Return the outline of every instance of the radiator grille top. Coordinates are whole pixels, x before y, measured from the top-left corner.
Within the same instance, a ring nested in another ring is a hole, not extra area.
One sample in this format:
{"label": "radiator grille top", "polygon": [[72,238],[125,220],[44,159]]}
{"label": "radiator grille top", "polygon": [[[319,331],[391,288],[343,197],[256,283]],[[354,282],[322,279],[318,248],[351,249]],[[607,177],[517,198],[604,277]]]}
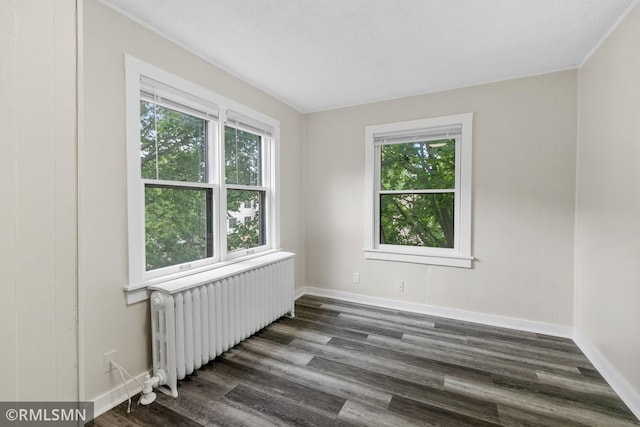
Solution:
{"label": "radiator grille top", "polygon": [[160,291],[164,293],[173,294],[230,277],[267,265],[295,257],[294,253],[283,251],[279,251],[273,253],[231,263],[215,268],[158,283],[149,284],[147,287],[150,291]]}

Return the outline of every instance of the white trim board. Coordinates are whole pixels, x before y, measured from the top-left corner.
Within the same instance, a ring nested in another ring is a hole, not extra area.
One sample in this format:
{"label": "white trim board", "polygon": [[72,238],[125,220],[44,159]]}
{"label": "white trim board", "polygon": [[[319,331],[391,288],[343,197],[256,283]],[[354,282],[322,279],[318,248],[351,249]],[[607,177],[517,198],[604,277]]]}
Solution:
{"label": "white trim board", "polygon": [[441,317],[506,328],[567,338],[573,338],[574,334],[573,327],[553,324],[503,316],[442,307],[430,305],[363,295],[314,287],[304,287],[296,291],[296,299],[306,294],[331,298],[375,306]]}
{"label": "white trim board", "polygon": [[622,22],[640,2],[640,0],[634,0],[625,10],[611,26],[608,30],[592,48],[578,65],[576,68],[581,70],[594,54],[595,54],[611,35],[619,26]]}
{"label": "white trim board", "polygon": [[[572,327],[488,314],[388,299],[313,287],[296,288],[294,296],[296,300],[306,294],[332,298],[364,304],[467,321],[471,322],[563,337],[572,339],[618,395],[634,414],[640,420],[640,395],[600,352],[594,344]],[[121,383],[118,387],[94,399],[94,416],[97,417],[127,400],[124,386]],[[140,392],[140,388],[134,380],[128,379],[127,384],[132,396]],[[136,376],[140,383],[144,381],[146,371]],[[132,401],[132,406],[138,402]]]}
{"label": "white trim board", "polygon": [[[117,387],[99,396],[93,400],[94,404],[94,418],[112,409],[123,402],[127,401],[127,394],[124,386],[120,380],[120,385]],[[127,387],[132,398],[132,412],[137,404],[138,398],[133,398],[142,391],[140,387],[133,379],[129,378],[127,381]],[[146,371],[134,377],[143,384],[146,375],[149,371]],[[120,379],[120,377],[116,370],[113,371],[114,378]],[[155,392],[159,392],[158,390],[154,390]]]}
{"label": "white trim board", "polygon": [[295,301],[307,293],[307,288],[305,287],[301,287],[303,288],[299,288],[295,289],[294,298]]}
{"label": "white trim board", "polygon": [[634,389],[628,382],[600,351],[595,344],[577,330],[575,330],[573,339],[576,344],[607,382],[636,417],[640,420],[640,392]]}

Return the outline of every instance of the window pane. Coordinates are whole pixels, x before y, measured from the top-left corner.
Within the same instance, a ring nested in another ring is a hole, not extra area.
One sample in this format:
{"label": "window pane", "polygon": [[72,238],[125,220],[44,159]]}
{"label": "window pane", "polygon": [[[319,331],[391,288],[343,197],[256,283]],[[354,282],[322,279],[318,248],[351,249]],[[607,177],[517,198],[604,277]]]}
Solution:
{"label": "window pane", "polygon": [[225,181],[227,184],[248,185],[258,186],[262,185],[261,180],[261,136],[231,127],[225,126]]}
{"label": "window pane", "polygon": [[228,220],[227,239],[227,249],[229,252],[241,249],[248,249],[260,246],[265,244],[264,221],[264,205],[265,193],[262,191],[238,190],[230,189],[227,192],[227,216]]}
{"label": "window pane", "polygon": [[146,271],[202,259],[213,256],[213,252],[211,224],[211,200],[212,194],[210,189],[194,189],[153,186],[146,186],[145,192]]}
{"label": "window pane", "polygon": [[380,194],[380,243],[384,244],[443,248],[454,248],[454,193],[417,194],[406,193],[402,194]]}
{"label": "window pane", "polygon": [[195,182],[206,182],[206,149],[207,141],[206,120],[146,101],[141,101],[141,160],[142,178]]}
{"label": "window pane", "polygon": [[455,189],[455,138],[446,140],[386,145],[381,146],[380,178],[381,190],[387,190],[438,189]]}

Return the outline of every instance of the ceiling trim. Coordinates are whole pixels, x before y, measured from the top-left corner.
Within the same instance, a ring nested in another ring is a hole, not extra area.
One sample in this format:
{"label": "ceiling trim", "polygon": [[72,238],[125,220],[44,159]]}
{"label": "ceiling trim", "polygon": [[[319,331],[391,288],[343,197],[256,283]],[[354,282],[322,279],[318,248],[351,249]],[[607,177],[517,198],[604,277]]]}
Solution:
{"label": "ceiling trim", "polygon": [[578,66],[578,69],[581,69],[592,56],[598,51],[601,46],[610,36],[635,7],[640,3],[640,0],[634,0],[621,15],[613,24],[610,28],[588,53]]}
{"label": "ceiling trim", "polygon": [[211,65],[212,65],[231,76],[243,82],[275,99],[289,107],[301,113],[307,113],[303,109],[283,99],[277,95],[263,88],[236,72],[230,70],[179,41],[173,37],[168,35],[137,17],[122,9],[104,0],[98,0],[99,3],[148,30],[181,48]]}
{"label": "ceiling trim", "polygon": [[617,19],[605,34],[593,47],[581,61],[574,66],[547,71],[485,81],[481,81],[464,85],[447,87],[430,91],[418,91],[414,93],[407,93],[392,97],[371,98],[326,108],[306,109],[287,100],[258,84],[235,70],[231,70],[176,39],[148,23],[106,0],[97,0],[103,5],[144,28],[224,72],[230,76],[258,90],[302,114],[307,114],[349,108],[358,106],[439,93],[472,87],[544,75],[573,70],[580,70],[596,52],[634,8],[639,4],[640,0],[634,0]]}
{"label": "ceiling trim", "polygon": [[466,85],[454,86],[431,91],[421,91],[414,93],[410,93],[394,97],[388,97],[377,99],[367,100],[324,109],[320,109],[307,111],[297,110],[302,113],[307,114],[317,113],[336,110],[343,109],[372,104],[398,100],[415,97],[435,94],[469,88],[497,83],[542,76],[568,71],[579,70],[580,67],[576,65],[575,67],[570,67],[536,73],[526,74],[518,76],[479,82]]}

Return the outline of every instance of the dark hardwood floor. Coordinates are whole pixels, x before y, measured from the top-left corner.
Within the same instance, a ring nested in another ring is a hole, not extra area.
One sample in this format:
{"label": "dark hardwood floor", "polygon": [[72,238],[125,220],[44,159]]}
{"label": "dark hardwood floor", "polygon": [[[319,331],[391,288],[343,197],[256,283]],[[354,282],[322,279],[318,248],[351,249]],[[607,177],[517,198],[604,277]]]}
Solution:
{"label": "dark hardwood floor", "polygon": [[163,425],[277,426],[292,425],[315,426],[353,425],[366,426],[466,426],[489,425],[518,426],[617,426],[640,425],[638,421],[572,341],[567,339],[367,306],[319,297],[305,296],[296,301],[296,318],[283,318],[243,342],[181,382],[177,399],[158,393],[158,402],[146,407],[136,405],[128,415],[125,402],[94,420],[96,426],[132,426]]}

